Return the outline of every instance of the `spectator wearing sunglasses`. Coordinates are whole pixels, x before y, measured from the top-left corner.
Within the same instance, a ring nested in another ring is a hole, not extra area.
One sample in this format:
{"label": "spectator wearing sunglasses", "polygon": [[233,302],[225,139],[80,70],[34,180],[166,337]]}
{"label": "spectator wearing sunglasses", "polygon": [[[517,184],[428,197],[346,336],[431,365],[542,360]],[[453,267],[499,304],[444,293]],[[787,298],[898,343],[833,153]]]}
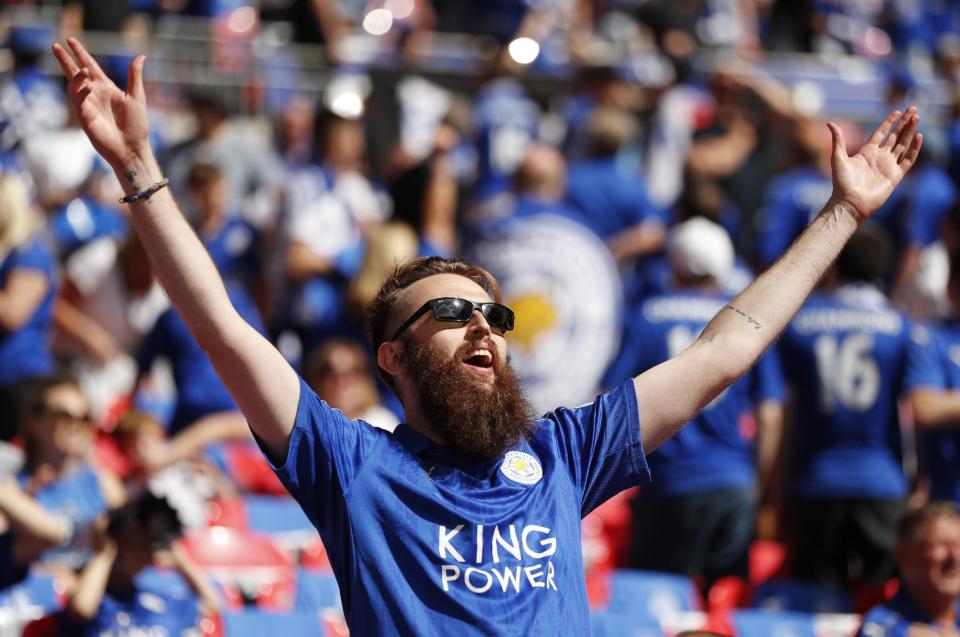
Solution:
{"label": "spectator wearing sunglasses", "polygon": [[71,531],[68,541],[45,555],[44,561],[71,567],[79,567],[89,549],[87,531],[100,516],[122,504],[126,497],[124,486],[115,475],[95,464],[92,457],[92,447],[97,427],[91,418],[89,403],[74,380],[59,376],[47,379],[41,384],[30,402],[24,423],[25,466],[17,478],[21,487],[46,509],[57,514]]}
{"label": "spectator wearing sunglasses", "polygon": [[518,319],[502,304],[496,280],[482,268],[433,256],[411,261],[388,278],[371,307],[369,329],[379,369],[404,404],[405,421],[392,433],[349,419],[320,400],[269,342],[247,325],[231,305],[214,266],[179,211],[149,146],[142,55],[131,64],[129,93],[118,90],[78,40],[68,40],[69,49],[53,46],[84,129],[124,186],[132,220],[174,305],[230,390],[278,474],[320,533],[333,565],[350,631],[356,634],[496,634],[581,635],[590,631],[580,538],[581,518],[613,495],[650,479],[646,457],[753,365],[784,327],[856,228],[884,202],[915,161],[921,145],[916,110],[890,113],[855,157],[848,156],[841,131],[834,125],[834,195],[831,202],[777,264],[718,312],[690,348],[582,407],[558,409],[534,420],[507,360],[507,334]]}

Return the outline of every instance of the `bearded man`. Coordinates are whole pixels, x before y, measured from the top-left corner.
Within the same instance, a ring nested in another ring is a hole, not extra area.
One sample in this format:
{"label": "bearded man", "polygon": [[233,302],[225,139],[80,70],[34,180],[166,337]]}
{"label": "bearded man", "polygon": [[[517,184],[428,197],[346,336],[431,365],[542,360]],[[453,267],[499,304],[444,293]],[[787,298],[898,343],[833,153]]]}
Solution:
{"label": "bearded man", "polygon": [[406,422],[392,434],[346,418],[320,401],[269,343],[243,321],[231,305],[212,262],[178,210],[150,149],[141,55],[131,65],[127,93],[118,90],[78,41],[70,38],[69,51],[56,43],[52,49],[67,79],[70,99],[92,144],[115,171],[126,192],[134,226],[168,295],[239,405],[275,469],[320,532],[340,586],[344,612],[352,634],[470,635],[474,634],[589,635],[589,621],[580,545],[580,518],[623,488],[650,480],[645,457],[751,367],[793,315],[856,228],[884,202],[916,160],[921,144],[916,109],[891,113],[854,157],[848,156],[840,130],[832,123],[834,194],[827,206],[779,262],[719,312],[690,348],[580,408],[558,410],[532,422],[507,364],[507,333],[513,325],[513,312],[499,304],[496,286],[487,273],[462,263],[432,258],[403,267],[384,287],[373,306],[371,326],[377,361],[404,405]]}

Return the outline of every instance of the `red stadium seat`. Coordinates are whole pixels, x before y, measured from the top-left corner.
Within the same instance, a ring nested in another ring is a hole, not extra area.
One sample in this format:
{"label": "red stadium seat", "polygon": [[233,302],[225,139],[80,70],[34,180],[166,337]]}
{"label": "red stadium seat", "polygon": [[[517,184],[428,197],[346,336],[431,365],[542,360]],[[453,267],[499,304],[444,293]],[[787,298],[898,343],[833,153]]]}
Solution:
{"label": "red stadium seat", "polygon": [[727,576],[718,580],[712,585],[707,594],[707,612],[723,612],[745,607],[750,603],[751,591],[748,582],[741,578],[733,576]]}
{"label": "red stadium seat", "polygon": [[192,531],[183,538],[183,545],[200,567],[225,588],[228,606],[237,606],[240,601],[270,610],[288,610],[293,607],[295,599],[296,577],[295,566],[287,556],[269,537],[240,529],[221,527],[211,527]]}
{"label": "red stadium seat", "polygon": [[780,577],[785,575],[786,559],[787,552],[784,544],[771,540],[757,540],[751,544],[749,551],[749,581],[753,588],[774,577]]}
{"label": "red stadium seat", "polygon": [[327,572],[331,571],[331,567],[329,558],[321,539],[317,537],[314,542],[303,548],[299,556],[300,566],[307,569]]}
{"label": "red stadium seat", "polygon": [[286,495],[287,491],[272,470],[260,451],[254,443],[242,442],[235,442],[227,445],[225,452],[225,458],[228,474],[241,489],[248,492],[278,495]]}
{"label": "red stadium seat", "polygon": [[207,503],[206,508],[206,514],[207,524],[212,527],[219,526],[243,529],[249,529],[249,522],[245,504],[242,498],[232,498],[230,499],[215,499]]}

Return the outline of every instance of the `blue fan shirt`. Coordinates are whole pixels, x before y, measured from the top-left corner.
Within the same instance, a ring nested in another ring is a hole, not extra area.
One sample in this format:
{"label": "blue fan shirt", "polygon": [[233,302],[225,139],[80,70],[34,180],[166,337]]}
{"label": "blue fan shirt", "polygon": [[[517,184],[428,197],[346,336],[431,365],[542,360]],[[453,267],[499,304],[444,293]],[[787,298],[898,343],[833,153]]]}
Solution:
{"label": "blue fan shirt", "polygon": [[796,316],[780,340],[780,354],[785,374],[795,390],[795,423],[792,436],[793,470],[792,484],[797,495],[810,498],[900,498],[906,493],[906,483],[901,464],[901,440],[897,401],[907,390],[905,370],[919,361],[919,348],[910,337],[911,326],[906,316],[891,306],[883,294],[870,285],[847,285],[832,293],[814,293]]}
{"label": "blue fan shirt", "polygon": [[[911,368],[908,383],[912,388],[926,388],[943,391],[960,391],[960,324],[952,321],[930,328],[916,328],[915,339],[922,348],[918,365]],[[931,498],[939,500],[946,500],[960,504],[960,421],[951,425],[918,432],[918,450],[922,460],[921,464],[931,483]]]}
{"label": "blue fan shirt", "polygon": [[360,421],[351,421],[325,404],[301,379],[300,399],[286,459],[275,471],[318,530],[328,549],[351,633],[366,635],[589,635],[589,621],[580,542],[580,519],[617,492],[650,480],[641,442],[635,391],[629,382],[577,410],[561,408],[537,420],[529,438],[494,462],[479,461],[433,443],[404,424],[391,434]]}
{"label": "blue fan shirt", "polygon": [[[766,400],[783,401],[784,385],[775,352],[771,350],[761,358],[748,374],[723,392],[677,434],[649,455],[648,461],[654,480],[643,491],[663,495],[678,495],[730,488],[745,488],[754,484],[756,471],[753,431],[748,417],[756,405]],[[622,347],[625,354],[621,359],[621,368],[631,377],[669,359],[689,347],[712,318],[730,299],[726,295],[693,290],[686,290],[651,297],[643,303],[632,321],[636,328]]]}
{"label": "blue fan shirt", "polygon": [[46,279],[47,285],[46,293],[33,313],[18,329],[8,332],[0,328],[0,387],[25,379],[48,375],[55,370],[55,362],[50,351],[53,327],[53,308],[57,294],[58,285],[55,260],[52,252],[44,239],[35,238],[11,251],[0,263],[0,288],[4,287],[12,274],[20,269],[38,272]]}
{"label": "blue fan shirt", "polygon": [[[927,625],[933,629],[935,625],[931,618],[901,591],[893,598],[884,604],[874,607],[865,615],[864,620],[855,637],[909,637],[911,626],[915,624]],[[955,627],[960,629],[960,620],[958,620]]]}

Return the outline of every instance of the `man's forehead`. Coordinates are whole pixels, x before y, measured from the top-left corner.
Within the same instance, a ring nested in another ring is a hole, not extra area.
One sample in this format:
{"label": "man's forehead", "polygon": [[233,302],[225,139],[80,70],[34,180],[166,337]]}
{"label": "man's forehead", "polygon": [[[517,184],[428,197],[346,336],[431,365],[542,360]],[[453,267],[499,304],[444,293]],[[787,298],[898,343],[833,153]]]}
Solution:
{"label": "man's forehead", "polygon": [[399,307],[406,311],[413,312],[429,300],[440,297],[458,297],[479,302],[490,301],[491,297],[485,289],[472,280],[462,275],[447,273],[443,273],[430,276],[415,282],[403,291],[399,300]]}

